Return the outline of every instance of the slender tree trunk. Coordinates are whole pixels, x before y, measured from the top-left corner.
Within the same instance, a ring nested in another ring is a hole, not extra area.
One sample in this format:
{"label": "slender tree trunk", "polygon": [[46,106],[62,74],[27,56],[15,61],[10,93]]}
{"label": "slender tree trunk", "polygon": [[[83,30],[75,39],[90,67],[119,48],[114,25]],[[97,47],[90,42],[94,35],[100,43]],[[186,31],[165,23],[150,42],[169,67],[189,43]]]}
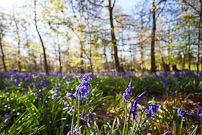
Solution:
{"label": "slender tree trunk", "polygon": [[84,69],[84,65],[83,67],[84,63],[83,58],[84,60],[83,51],[83,41],[80,41],[81,48],[79,49],[81,49],[80,52],[81,50],[80,57],[81,60],[80,61],[81,68],[80,69],[80,73],[85,73]]}
{"label": "slender tree trunk", "polygon": [[153,0],[153,9],[152,7],[153,20],[152,33],[151,37],[152,35],[151,46],[151,72],[156,72],[155,57],[155,39],[156,25],[155,10],[156,9],[155,6],[155,0]]}
{"label": "slender tree trunk", "polygon": [[92,56],[92,47],[90,45],[90,61],[91,73],[94,74],[93,69]]}
{"label": "slender tree trunk", "polygon": [[5,55],[3,50],[2,39],[1,37],[0,40],[0,44],[2,56],[2,60],[5,73],[6,71],[7,73],[7,70],[5,62]]}
{"label": "slender tree trunk", "polygon": [[200,42],[200,38],[201,34],[200,33],[200,21],[199,24],[198,35],[198,39],[197,52],[197,63],[196,61],[197,65],[197,73],[199,70],[199,52],[200,44],[199,46]]}
{"label": "slender tree trunk", "polygon": [[43,41],[38,29],[36,15],[36,0],[34,0],[34,5],[35,19],[35,25],[38,35],[40,39],[41,44],[43,49],[44,61],[45,70],[46,74],[49,74],[48,69],[47,59],[46,54],[46,49],[43,43]]}
{"label": "slender tree trunk", "polygon": [[110,72],[110,69],[109,64],[107,60],[106,50],[106,46],[104,46],[104,54],[106,61],[107,62],[105,62],[107,66],[108,72]]}
{"label": "slender tree trunk", "polygon": [[[202,18],[202,0],[200,0],[200,18],[199,29],[199,31],[200,29],[201,31]],[[200,36],[199,34],[200,41],[201,43],[201,33],[200,31],[199,32]],[[201,72],[202,70],[202,57],[201,59]],[[200,48],[201,46],[202,45],[197,46]],[[199,55],[199,54],[198,53],[198,55]],[[198,63],[199,63],[199,62],[198,61]]]}
{"label": "slender tree trunk", "polygon": [[141,60],[141,70],[143,73],[144,69],[144,49],[142,41],[142,38],[143,34],[142,36],[143,30],[143,16],[141,16],[141,34],[140,37],[141,35],[140,39],[141,39],[140,43],[141,41],[140,46]]}
{"label": "slender tree trunk", "polygon": [[[189,56],[189,64],[188,68],[189,66],[189,72],[191,69],[191,50],[190,45],[191,47],[190,42],[191,44],[191,38],[190,34],[191,34],[189,30],[188,38],[189,42],[189,46],[188,50],[189,54],[188,52]],[[190,31],[190,28],[189,29]]]}
{"label": "slender tree trunk", "polygon": [[21,62],[20,59],[21,61],[20,50],[20,46],[21,40],[20,39],[19,28],[17,22],[17,21],[14,16],[15,25],[17,30],[18,42],[18,64],[19,72],[21,72]]}
{"label": "slender tree trunk", "polygon": [[116,69],[117,72],[121,72],[121,70],[118,57],[118,50],[117,46],[116,41],[114,30],[113,17],[113,7],[111,5],[111,0],[109,0],[109,6],[108,4],[109,8],[110,21],[111,31],[111,37],[112,43],[114,50],[115,65]]}
{"label": "slender tree trunk", "polygon": [[59,58],[59,71],[61,74],[62,70],[61,57],[61,51],[59,42],[58,33],[57,35],[57,41],[59,54],[58,56]]}

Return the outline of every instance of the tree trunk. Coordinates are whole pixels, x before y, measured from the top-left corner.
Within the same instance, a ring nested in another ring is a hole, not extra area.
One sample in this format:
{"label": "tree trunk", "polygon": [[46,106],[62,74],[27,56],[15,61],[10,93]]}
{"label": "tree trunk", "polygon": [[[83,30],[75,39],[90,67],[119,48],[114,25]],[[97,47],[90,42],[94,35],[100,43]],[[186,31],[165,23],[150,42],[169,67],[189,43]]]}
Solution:
{"label": "tree trunk", "polygon": [[106,61],[107,62],[105,62],[107,66],[108,72],[110,72],[110,69],[109,64],[107,60],[106,49],[105,45],[104,48],[104,54]]}
{"label": "tree trunk", "polygon": [[114,50],[115,65],[116,69],[117,72],[121,72],[121,69],[119,63],[118,54],[118,50],[117,46],[116,41],[114,30],[113,17],[113,7],[111,5],[111,0],[109,0],[109,6],[108,4],[109,8],[110,21],[111,31],[111,37],[112,43]]}
{"label": "tree trunk", "polygon": [[59,73],[63,72],[62,71],[61,58],[61,53],[59,41],[58,34],[57,35],[57,42],[58,46],[59,56],[58,55],[59,59]]}
{"label": "tree trunk", "polygon": [[21,65],[20,58],[21,60],[20,53],[20,44],[21,42],[20,38],[19,29],[16,18],[15,19],[15,15],[14,17],[15,25],[17,30],[18,42],[18,64],[19,72],[21,72]]}
{"label": "tree trunk", "polygon": [[83,64],[84,66],[83,58],[84,60],[83,51],[83,41],[80,41],[81,48],[79,49],[81,49],[80,52],[81,50],[80,55],[80,60],[81,58],[80,63],[81,67],[80,68],[80,73],[85,73],[84,68]]}
{"label": "tree trunk", "polygon": [[153,6],[152,10],[153,16],[153,23],[152,30],[152,34],[151,37],[152,35],[151,46],[151,72],[156,72],[155,59],[155,37],[156,25],[155,10],[155,0],[153,0]]}
{"label": "tree trunk", "polygon": [[45,71],[47,75],[49,74],[48,69],[48,67],[46,55],[46,49],[43,43],[43,41],[38,29],[36,15],[36,0],[34,0],[34,6],[35,10],[34,8],[35,16],[35,25],[38,35],[40,39],[40,40],[43,50],[44,59]]}
{"label": "tree trunk", "polygon": [[[190,42],[191,44],[191,38],[190,34],[191,34],[189,30],[188,38],[189,42],[189,46],[188,50],[189,54],[188,52],[189,58],[189,64],[188,68],[189,66],[189,72],[191,69],[191,50],[190,45],[191,47]],[[189,29],[190,31],[190,26]]]}
{"label": "tree trunk", "polygon": [[[202,0],[200,0],[200,19],[199,26],[199,30],[201,30],[202,18]],[[199,34],[200,41],[201,43],[201,33],[199,31],[200,36]],[[202,70],[202,57],[201,59],[201,72]],[[200,48],[201,46],[202,45],[197,46]],[[198,55],[199,55],[199,54],[198,53]]]}
{"label": "tree trunk", "polygon": [[4,39],[0,38],[0,44],[2,56],[3,68],[4,66],[4,71],[7,72],[7,70],[5,62],[5,55],[3,49],[2,40]]}
{"label": "tree trunk", "polygon": [[144,72],[144,49],[142,41],[142,38],[143,34],[142,36],[143,30],[143,16],[141,16],[141,34],[140,37],[141,35],[140,39],[141,39],[140,43],[141,41],[140,46],[141,60],[141,71]]}

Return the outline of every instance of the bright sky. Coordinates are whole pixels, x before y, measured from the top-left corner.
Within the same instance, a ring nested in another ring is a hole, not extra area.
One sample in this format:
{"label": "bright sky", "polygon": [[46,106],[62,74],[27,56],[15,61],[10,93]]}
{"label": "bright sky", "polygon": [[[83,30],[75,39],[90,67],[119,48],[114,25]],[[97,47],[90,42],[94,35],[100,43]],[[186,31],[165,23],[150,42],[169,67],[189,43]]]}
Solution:
{"label": "bright sky", "polygon": [[[7,10],[5,9],[9,8],[17,4],[21,5],[24,1],[25,0],[0,0],[0,9],[4,8],[2,9]],[[140,0],[117,0],[117,4],[118,6],[122,6],[124,10],[127,10],[133,8],[135,3]]]}

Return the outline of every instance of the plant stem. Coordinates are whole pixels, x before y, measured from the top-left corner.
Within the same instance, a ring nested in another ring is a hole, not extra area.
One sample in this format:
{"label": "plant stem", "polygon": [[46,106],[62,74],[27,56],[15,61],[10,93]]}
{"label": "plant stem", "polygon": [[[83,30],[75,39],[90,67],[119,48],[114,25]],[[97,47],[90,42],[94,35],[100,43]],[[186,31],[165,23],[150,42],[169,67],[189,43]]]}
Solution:
{"label": "plant stem", "polygon": [[180,125],[179,131],[178,135],[181,135],[181,131],[183,124],[183,117],[182,117]]}
{"label": "plant stem", "polygon": [[80,100],[78,100],[78,108],[77,112],[78,110],[77,115],[77,127],[79,131],[80,119]]}
{"label": "plant stem", "polygon": [[127,120],[127,106],[125,104],[125,120],[123,129],[122,134],[123,135],[125,135],[125,128]]}
{"label": "plant stem", "polygon": [[201,135],[202,133],[202,118],[200,121],[201,125],[200,123],[201,131]]}
{"label": "plant stem", "polygon": [[151,120],[152,126],[152,135],[156,134],[154,132],[154,125],[153,120]]}
{"label": "plant stem", "polygon": [[77,102],[77,98],[76,98],[74,110],[72,119],[71,128],[71,134],[73,131],[75,118],[76,106]]}

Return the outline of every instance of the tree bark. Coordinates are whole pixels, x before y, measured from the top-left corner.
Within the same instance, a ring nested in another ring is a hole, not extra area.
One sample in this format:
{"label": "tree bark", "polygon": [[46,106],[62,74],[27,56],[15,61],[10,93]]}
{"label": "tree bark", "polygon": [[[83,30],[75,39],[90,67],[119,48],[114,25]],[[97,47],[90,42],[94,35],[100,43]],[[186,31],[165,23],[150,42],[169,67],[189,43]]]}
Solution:
{"label": "tree bark", "polygon": [[5,55],[3,50],[2,39],[1,37],[0,40],[0,44],[2,56],[2,60],[5,73],[6,71],[7,73],[7,70],[5,62]]}
{"label": "tree bark", "polygon": [[58,55],[59,59],[59,73],[63,72],[62,71],[61,57],[61,53],[59,41],[58,34],[57,35],[57,42],[58,46],[59,56]]}
{"label": "tree bark", "polygon": [[109,6],[108,4],[109,10],[110,19],[111,33],[111,37],[112,43],[114,50],[115,65],[116,69],[117,72],[121,72],[121,70],[118,57],[118,50],[116,40],[114,31],[113,16],[113,7],[111,5],[111,0],[109,0]]}
{"label": "tree bark", "polygon": [[143,22],[144,24],[143,20],[143,16],[141,14],[141,34],[140,37],[141,35],[140,39],[141,39],[140,43],[141,41],[140,46],[141,60],[141,70],[143,73],[144,69],[144,50],[142,49],[144,49],[142,41],[142,38],[143,34],[142,36],[143,30]]}
{"label": "tree bark", "polygon": [[[199,25],[199,29],[200,30],[201,30],[202,18],[202,0],[200,0],[200,18]],[[201,42],[201,33],[199,30],[199,33],[200,34],[199,36],[200,40],[199,38],[200,41],[198,42]],[[202,57],[201,59],[201,72],[202,70]],[[200,48],[202,46],[200,45],[197,47]],[[199,53],[197,54],[198,56],[199,58]],[[198,50],[197,52],[199,52]],[[198,58],[198,60],[199,60],[199,59]],[[199,63],[199,62],[198,61],[198,63]]]}
{"label": "tree bark", "polygon": [[43,43],[43,41],[38,29],[36,15],[36,0],[34,0],[34,5],[35,19],[35,25],[38,35],[40,39],[40,40],[43,50],[44,59],[45,71],[47,75],[49,74],[48,69],[47,59],[46,54],[46,49]]}
{"label": "tree bark", "polygon": [[151,45],[151,68],[150,72],[156,72],[155,57],[155,39],[156,25],[156,21],[155,12],[156,8],[155,4],[155,0],[153,0],[153,7],[152,8],[153,20],[152,33],[151,38],[152,36]]}
{"label": "tree bark", "polygon": [[17,21],[14,17],[15,25],[17,30],[18,42],[18,64],[19,72],[21,72],[21,66],[20,57],[21,59],[20,54],[20,44],[21,42],[19,32],[19,28],[17,22],[15,21]]}

